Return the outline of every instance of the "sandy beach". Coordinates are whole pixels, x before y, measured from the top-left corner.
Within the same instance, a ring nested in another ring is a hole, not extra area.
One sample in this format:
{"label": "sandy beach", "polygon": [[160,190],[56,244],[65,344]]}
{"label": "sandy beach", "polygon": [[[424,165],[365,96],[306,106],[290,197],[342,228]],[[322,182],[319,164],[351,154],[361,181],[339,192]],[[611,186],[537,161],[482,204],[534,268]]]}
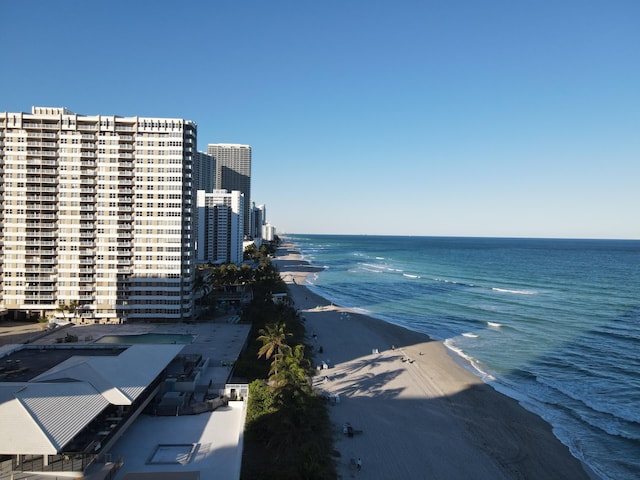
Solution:
{"label": "sandy beach", "polygon": [[[279,249],[275,263],[288,287],[296,307],[305,320],[310,343],[316,345],[316,362],[321,368],[323,361],[328,368],[320,370],[314,378],[314,388],[337,400],[330,402],[330,414],[336,430],[336,448],[341,455],[338,459],[339,478],[396,479],[578,479],[594,478],[553,434],[550,425],[512,399],[497,392],[459,364],[440,342],[432,341],[426,336],[334,305],[305,287],[306,277],[319,269],[308,264],[289,244]],[[351,436],[343,434],[343,425],[348,422],[355,433]],[[360,471],[355,467],[358,457],[363,465]]]}

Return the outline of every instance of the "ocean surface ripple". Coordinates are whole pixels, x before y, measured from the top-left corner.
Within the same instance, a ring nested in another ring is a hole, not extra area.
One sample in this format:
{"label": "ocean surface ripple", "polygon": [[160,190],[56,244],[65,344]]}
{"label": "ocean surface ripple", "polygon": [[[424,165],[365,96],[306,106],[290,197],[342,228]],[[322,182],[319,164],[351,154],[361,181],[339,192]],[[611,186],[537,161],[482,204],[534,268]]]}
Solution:
{"label": "ocean surface ripple", "polygon": [[585,462],[603,479],[640,479],[640,275],[640,241],[607,240],[515,239],[324,235],[287,235],[309,262],[327,267],[308,281],[309,287],[336,303],[428,335],[442,342],[468,362],[469,367],[497,390],[519,400],[522,405],[547,420],[558,438],[569,447],[574,456]]}

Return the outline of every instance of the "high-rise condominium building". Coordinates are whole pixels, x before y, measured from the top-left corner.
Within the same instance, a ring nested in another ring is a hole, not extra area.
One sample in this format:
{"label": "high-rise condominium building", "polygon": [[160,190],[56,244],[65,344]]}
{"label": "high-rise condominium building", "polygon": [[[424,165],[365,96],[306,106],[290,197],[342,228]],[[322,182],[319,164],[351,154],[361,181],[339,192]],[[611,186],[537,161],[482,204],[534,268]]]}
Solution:
{"label": "high-rise condominium building", "polygon": [[251,211],[251,228],[250,235],[255,239],[262,238],[262,228],[266,221],[266,207],[263,205],[256,206],[253,204]]}
{"label": "high-rise condominium building", "polygon": [[58,306],[74,306],[65,314],[78,322],[118,322],[140,319],[180,320],[192,316],[192,286],[194,275],[192,227],[192,164],[197,145],[196,123],[182,119],[79,115],[62,108],[33,107],[32,113],[0,113],[0,219],[0,309],[52,317],[65,315]]}
{"label": "high-rise condominium building", "polygon": [[215,181],[215,189],[218,190],[224,189],[230,191],[239,190],[244,196],[243,220],[244,224],[244,235],[250,235],[251,225],[250,219],[251,197],[251,148],[249,145],[233,144],[208,144],[207,149],[207,154],[214,157],[216,170]]}
{"label": "high-rise condominium building", "polygon": [[242,213],[244,209],[244,195],[239,191],[215,190],[209,193],[199,189],[197,193],[197,220],[198,228],[197,259],[198,263],[231,263],[240,264],[243,259],[243,238],[244,226]]}

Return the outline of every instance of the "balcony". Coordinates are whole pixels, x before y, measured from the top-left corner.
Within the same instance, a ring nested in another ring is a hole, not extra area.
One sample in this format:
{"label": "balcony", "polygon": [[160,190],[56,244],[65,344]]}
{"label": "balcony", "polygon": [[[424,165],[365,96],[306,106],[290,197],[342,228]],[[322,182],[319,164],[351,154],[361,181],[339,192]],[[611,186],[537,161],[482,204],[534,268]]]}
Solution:
{"label": "balcony", "polygon": [[56,290],[56,286],[54,285],[50,285],[46,286],[42,285],[30,285],[25,288],[25,291],[28,296],[30,292],[51,292]]}
{"label": "balcony", "polygon": [[54,241],[36,240],[27,240],[26,242],[26,246],[37,247],[55,247],[58,243]]}
{"label": "balcony", "polygon": [[37,266],[33,267],[27,267],[26,269],[26,273],[39,274],[53,274],[57,273],[57,269],[52,267],[48,267]]}
{"label": "balcony", "polygon": [[43,187],[27,186],[26,189],[27,192],[42,193],[57,193],[58,189],[55,187]]}
{"label": "balcony", "polygon": [[37,302],[50,302],[56,300],[56,299],[55,295],[25,295],[25,299],[26,301]]}
{"label": "balcony", "polygon": [[27,195],[27,201],[44,202],[57,202],[57,198],[55,196],[47,195]]}
{"label": "balcony", "polygon": [[35,184],[41,184],[56,185],[58,182],[58,178],[53,176],[51,177],[32,176],[25,179],[26,183]]}
{"label": "balcony", "polygon": [[[26,223],[27,228],[42,230],[52,230],[57,228],[57,224],[56,223],[34,222],[27,222],[27,225]],[[27,235],[29,235],[29,232],[27,232]]]}
{"label": "balcony", "polygon": [[52,123],[50,122],[41,123],[23,122],[21,126],[25,129],[53,129],[57,130],[61,127],[60,126],[59,122]]}
{"label": "balcony", "polygon": [[56,169],[40,168],[27,168],[27,174],[36,175],[57,175],[58,173]]}
{"label": "balcony", "polygon": [[39,158],[27,158],[26,163],[29,167],[29,165],[36,166],[44,166],[57,167],[59,162],[56,160],[51,160]]}
{"label": "balcony", "polygon": [[28,212],[27,211],[26,217],[27,219],[46,220],[56,220],[58,215],[52,214],[34,213]]}

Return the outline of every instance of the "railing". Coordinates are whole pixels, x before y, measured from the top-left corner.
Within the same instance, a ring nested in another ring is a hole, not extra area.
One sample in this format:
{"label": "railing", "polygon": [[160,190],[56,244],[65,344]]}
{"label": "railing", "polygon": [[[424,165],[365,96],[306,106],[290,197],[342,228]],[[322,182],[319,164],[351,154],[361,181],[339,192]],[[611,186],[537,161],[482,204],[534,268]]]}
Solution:
{"label": "railing", "polygon": [[[64,472],[83,472],[96,458],[96,454],[75,454],[73,455],[59,455],[49,456],[49,460],[48,465],[44,465],[43,457],[39,456],[18,462],[15,458],[10,461],[12,470],[18,472],[53,472],[57,471]],[[3,470],[6,468],[3,464]]]}

